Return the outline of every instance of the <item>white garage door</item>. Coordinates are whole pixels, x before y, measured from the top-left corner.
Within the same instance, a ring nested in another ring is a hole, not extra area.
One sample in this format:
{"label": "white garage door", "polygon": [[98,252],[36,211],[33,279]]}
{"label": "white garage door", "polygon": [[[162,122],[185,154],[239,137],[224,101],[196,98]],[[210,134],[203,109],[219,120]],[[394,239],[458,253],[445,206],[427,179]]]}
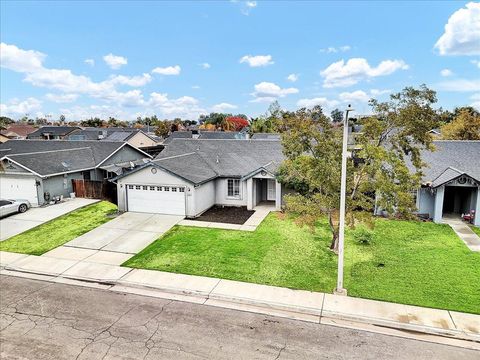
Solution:
{"label": "white garage door", "polygon": [[0,198],[5,199],[22,199],[27,200],[34,206],[38,206],[37,189],[36,184],[34,178],[26,177],[19,177],[0,177]]}
{"label": "white garage door", "polygon": [[186,215],[185,202],[185,187],[165,185],[155,186],[134,184],[136,185],[127,185],[127,201],[128,211],[178,215]]}

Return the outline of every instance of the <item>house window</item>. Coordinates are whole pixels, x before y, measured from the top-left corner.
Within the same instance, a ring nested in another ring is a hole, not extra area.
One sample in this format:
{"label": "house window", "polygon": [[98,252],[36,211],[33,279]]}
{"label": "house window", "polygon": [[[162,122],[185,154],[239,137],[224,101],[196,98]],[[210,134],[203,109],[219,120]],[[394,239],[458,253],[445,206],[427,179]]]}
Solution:
{"label": "house window", "polygon": [[148,186],[142,186],[143,191],[144,190],[148,190]]}
{"label": "house window", "polygon": [[162,191],[162,187],[158,186],[157,189],[157,191]]}
{"label": "house window", "polygon": [[238,179],[228,179],[227,182],[227,196],[230,197],[239,198],[240,196],[240,180]]}
{"label": "house window", "polygon": [[176,187],[172,187],[172,192],[177,192],[177,188]]}
{"label": "house window", "polygon": [[170,188],[168,187],[164,187],[164,191],[170,191]]}
{"label": "house window", "polygon": [[135,188],[136,190],[140,190],[142,188],[138,185],[136,185]]}
{"label": "house window", "polygon": [[185,188],[179,188],[179,192],[185,192]]}
{"label": "house window", "polygon": [[150,186],[150,190],[155,190],[155,186]]}

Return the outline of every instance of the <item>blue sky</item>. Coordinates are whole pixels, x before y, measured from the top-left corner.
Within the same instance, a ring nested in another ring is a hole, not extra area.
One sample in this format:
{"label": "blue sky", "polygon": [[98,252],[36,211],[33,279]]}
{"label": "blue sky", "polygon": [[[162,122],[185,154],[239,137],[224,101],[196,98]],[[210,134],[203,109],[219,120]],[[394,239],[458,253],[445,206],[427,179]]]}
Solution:
{"label": "blue sky", "polygon": [[367,100],[371,97],[387,99],[390,92],[424,83],[438,91],[439,105],[450,109],[456,106],[473,105],[480,108],[480,2],[397,2],[231,1],[159,2],[123,1],[33,2],[1,1],[1,114],[18,118],[28,113],[30,117],[50,115],[53,120],[65,113],[67,120],[77,120],[93,116],[134,119],[138,116],[157,114],[161,119],[178,117],[197,119],[199,114],[215,111],[242,113],[252,116],[263,114],[274,99],[287,109],[321,104],[327,112],[353,103],[358,113],[368,113]]}

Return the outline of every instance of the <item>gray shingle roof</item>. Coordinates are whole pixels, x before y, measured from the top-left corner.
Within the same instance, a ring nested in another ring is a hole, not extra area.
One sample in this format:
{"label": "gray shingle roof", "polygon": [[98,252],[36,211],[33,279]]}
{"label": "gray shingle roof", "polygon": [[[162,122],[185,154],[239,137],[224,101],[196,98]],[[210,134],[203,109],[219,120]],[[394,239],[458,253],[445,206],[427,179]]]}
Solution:
{"label": "gray shingle roof", "polygon": [[79,129],[79,127],[67,126],[44,126],[29,134],[28,135],[27,137],[32,139],[35,138],[42,137],[42,134],[48,133],[49,134],[57,136],[63,136],[68,134],[77,129]]}
{"label": "gray shingle roof", "polygon": [[116,131],[109,134],[104,140],[111,141],[126,141],[133,136],[139,132],[138,130],[136,131],[129,132],[123,131]]}
{"label": "gray shingle roof", "polygon": [[436,150],[432,152],[428,151],[422,152],[422,160],[428,165],[423,170],[424,175],[422,179],[423,183],[433,183],[432,186],[439,186],[464,173],[475,179],[480,181],[480,141],[461,141],[439,140],[433,142],[435,146]]}
{"label": "gray shingle roof", "polygon": [[262,167],[268,167],[269,171],[275,172],[283,160],[281,141],[263,140],[207,140],[185,139],[174,139],[170,144],[154,161],[160,164],[169,171],[173,173],[181,172],[181,176],[188,179],[195,179],[194,183],[199,183],[212,178],[214,173],[218,177],[243,177]]}
{"label": "gray shingle roof", "polygon": [[252,139],[257,140],[279,140],[281,139],[281,135],[278,133],[255,133],[252,135]]}
{"label": "gray shingle roof", "polygon": [[54,173],[93,168],[100,164],[112,154],[125,144],[124,142],[99,141],[95,140],[91,141],[39,140],[11,140],[4,143],[0,144],[0,158],[6,156],[41,175],[48,175]]}

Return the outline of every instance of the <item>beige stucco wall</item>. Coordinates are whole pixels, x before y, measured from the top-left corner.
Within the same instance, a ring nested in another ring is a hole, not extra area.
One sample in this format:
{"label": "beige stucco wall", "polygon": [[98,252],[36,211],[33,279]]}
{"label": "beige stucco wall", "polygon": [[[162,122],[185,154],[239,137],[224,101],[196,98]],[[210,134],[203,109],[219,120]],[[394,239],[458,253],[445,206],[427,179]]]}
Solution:
{"label": "beige stucco wall", "polygon": [[156,146],[157,144],[155,141],[143,133],[140,132],[136,134],[131,138],[128,141],[129,144],[137,148]]}

